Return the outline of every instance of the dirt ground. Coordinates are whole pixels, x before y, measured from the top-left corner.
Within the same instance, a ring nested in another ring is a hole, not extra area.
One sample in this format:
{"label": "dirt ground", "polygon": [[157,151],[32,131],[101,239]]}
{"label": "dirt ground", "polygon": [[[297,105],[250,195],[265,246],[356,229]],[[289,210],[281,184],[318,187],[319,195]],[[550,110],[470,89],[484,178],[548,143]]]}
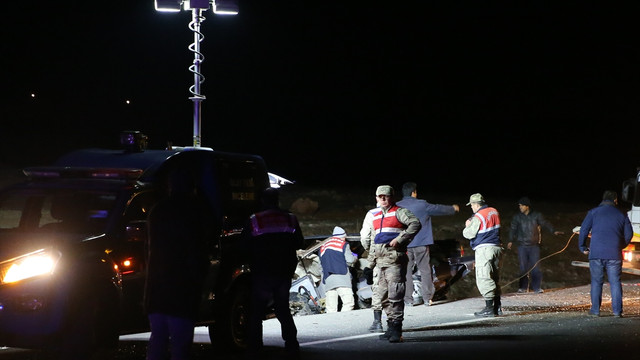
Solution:
{"label": "dirt ground", "polygon": [[[578,236],[571,231],[580,224],[589,209],[598,205],[597,200],[593,203],[537,202],[532,198],[532,209],[541,212],[555,227],[559,231],[563,231],[564,235],[554,235],[544,231],[542,235],[540,266],[543,272],[543,289],[556,289],[589,284],[589,269],[571,265],[571,261],[587,261],[587,257],[578,250]],[[370,192],[359,189],[310,189],[294,185],[289,188],[282,188],[281,205],[298,215],[305,236],[322,235],[330,235],[334,226],[341,226],[350,234],[358,234],[366,211],[375,206],[374,197]],[[456,238],[463,247],[465,255],[473,254],[468,241],[462,235],[465,221],[472,213],[469,207],[465,206],[469,195],[433,194],[425,194],[422,198],[433,204],[458,204],[461,208],[460,212],[451,216],[441,216],[432,218],[435,239]],[[517,252],[515,248],[504,252],[501,276],[504,294],[518,291],[518,269]],[[502,229],[501,235],[506,249],[511,219],[518,212],[517,199],[498,199],[487,198],[488,205],[495,207],[500,213]],[[460,281],[453,285],[449,293],[450,300],[479,296],[475,285],[475,276],[472,272]],[[638,276],[623,274],[623,279],[638,280]]]}

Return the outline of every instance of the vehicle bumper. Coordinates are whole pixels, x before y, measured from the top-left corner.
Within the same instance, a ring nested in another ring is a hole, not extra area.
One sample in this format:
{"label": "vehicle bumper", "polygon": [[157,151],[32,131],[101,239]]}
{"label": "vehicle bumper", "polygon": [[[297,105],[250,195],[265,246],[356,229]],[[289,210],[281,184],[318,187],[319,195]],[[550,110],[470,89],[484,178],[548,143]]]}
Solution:
{"label": "vehicle bumper", "polygon": [[[635,275],[640,275],[640,269],[629,266],[628,262],[623,262],[622,273],[630,274]],[[589,262],[579,261],[572,261],[571,264],[573,266],[589,268]]]}
{"label": "vehicle bumper", "polygon": [[33,348],[39,348],[51,341],[53,336],[60,331],[63,326],[64,313],[67,308],[67,301],[60,294],[67,293],[56,286],[49,276],[39,279],[13,285],[5,285],[0,288],[0,345],[12,347]]}

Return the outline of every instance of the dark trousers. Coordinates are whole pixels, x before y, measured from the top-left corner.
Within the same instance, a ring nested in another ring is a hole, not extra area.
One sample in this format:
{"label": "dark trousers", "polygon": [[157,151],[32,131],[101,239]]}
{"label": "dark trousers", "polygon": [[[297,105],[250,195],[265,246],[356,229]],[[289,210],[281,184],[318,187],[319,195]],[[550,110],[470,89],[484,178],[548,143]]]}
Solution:
{"label": "dark trousers", "polygon": [[167,359],[170,352],[172,360],[185,360],[190,358],[191,347],[193,343],[195,322],[193,319],[157,313],[153,313],[148,315],[151,331],[151,335],[147,347],[147,360],[160,360]]}
{"label": "dark trousers", "polygon": [[284,278],[254,274],[252,281],[252,290],[251,307],[249,323],[249,347],[253,349],[257,349],[261,348],[263,344],[262,339],[263,335],[262,328],[262,322],[268,307],[273,299],[275,315],[281,325],[281,329],[282,337],[285,342],[285,347],[294,349],[298,347],[297,336],[297,329],[290,311],[289,304],[289,293],[291,286],[291,277]]}
{"label": "dark trousers", "polygon": [[[531,286],[532,291],[537,291],[541,289],[542,275],[539,265],[534,265],[540,260],[540,250],[539,246],[519,246],[518,250],[519,268],[520,272],[519,289],[527,290]],[[525,275],[531,268],[529,275],[530,277],[530,284],[529,282],[529,277]]]}
{"label": "dark trousers", "polygon": [[406,278],[406,286],[404,300],[407,302],[413,302],[413,276],[412,271],[414,264],[420,273],[421,282],[420,283],[421,294],[425,303],[432,299],[435,289],[433,282],[431,265],[430,264],[430,255],[429,246],[419,246],[415,247],[411,247],[407,249],[408,262]]}

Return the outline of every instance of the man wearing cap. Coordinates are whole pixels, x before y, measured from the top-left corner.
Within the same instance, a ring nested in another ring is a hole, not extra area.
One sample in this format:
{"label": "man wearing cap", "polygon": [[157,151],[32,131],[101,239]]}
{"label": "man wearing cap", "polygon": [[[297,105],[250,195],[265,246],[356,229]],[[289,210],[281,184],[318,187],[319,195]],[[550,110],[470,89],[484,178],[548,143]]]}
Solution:
{"label": "man wearing cap", "polygon": [[325,289],[326,313],[338,312],[338,296],[342,302],[341,312],[353,310],[354,306],[354,297],[352,285],[352,278],[349,269],[356,259],[350,248],[346,240],[346,233],[343,228],[336,226],[333,231],[332,237],[327,240],[320,248],[320,259],[323,271],[322,282]]}
{"label": "man wearing cap", "polygon": [[499,284],[500,270],[500,263],[502,254],[502,250],[500,238],[500,219],[498,211],[494,208],[487,205],[482,195],[477,193],[470,196],[470,200],[466,205],[471,207],[474,214],[470,219],[466,220],[463,232],[463,236],[470,240],[470,244],[475,253],[476,284],[480,293],[485,301],[485,308],[478,312],[473,315],[480,317],[493,317],[502,313],[500,296],[502,291]]}
{"label": "man wearing cap", "polygon": [[538,264],[540,257],[541,227],[555,235],[559,235],[564,233],[555,230],[551,223],[546,220],[540,212],[531,210],[531,200],[527,197],[523,197],[518,200],[520,213],[516,214],[511,221],[510,234],[510,239],[507,248],[511,249],[514,242],[518,245],[519,272],[519,286],[518,293],[527,293],[530,285],[533,293],[542,293],[543,289],[541,287],[542,273]]}
{"label": "man wearing cap", "polygon": [[406,253],[407,246],[421,228],[420,220],[410,211],[395,204],[393,187],[386,185],[380,185],[376,191],[376,198],[378,207],[368,212],[361,231],[361,242],[365,250],[369,251],[368,259],[371,265],[375,266],[374,275],[374,283],[372,299],[372,308],[374,312],[374,321],[369,330],[375,332],[382,330],[381,321],[382,309],[387,314],[387,331],[379,338],[393,342],[402,342],[402,324],[404,316],[404,299],[406,276],[408,259]]}

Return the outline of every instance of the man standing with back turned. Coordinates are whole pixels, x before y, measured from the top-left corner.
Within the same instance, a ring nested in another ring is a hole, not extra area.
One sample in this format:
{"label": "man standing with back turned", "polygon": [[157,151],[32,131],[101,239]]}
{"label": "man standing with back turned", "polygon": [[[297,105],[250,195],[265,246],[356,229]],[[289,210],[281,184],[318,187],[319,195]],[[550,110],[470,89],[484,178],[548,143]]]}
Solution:
{"label": "man standing with back turned", "polygon": [[190,358],[203,283],[209,264],[206,248],[210,233],[207,228],[209,208],[196,194],[196,186],[195,177],[187,169],[176,169],[169,175],[168,184],[169,193],[152,208],[148,218],[148,244],[147,275],[145,285],[145,308],[147,312],[151,329],[151,334],[147,348],[147,360],[168,359],[168,354],[173,359],[182,360]]}
{"label": "man standing with back turned", "polygon": [[400,206],[408,209],[420,220],[422,227],[407,247],[408,263],[405,295],[404,299],[405,303],[414,306],[422,304],[420,303],[415,303],[413,297],[413,276],[412,271],[414,263],[420,274],[421,288],[421,294],[425,305],[431,305],[435,289],[433,284],[432,271],[430,263],[430,250],[429,246],[434,244],[432,229],[431,216],[452,215],[459,211],[458,204],[450,205],[431,204],[424,200],[417,198],[417,184],[413,182],[407,182],[402,186],[403,199],[397,203]]}
{"label": "man standing with back turned", "polygon": [[293,275],[298,261],[296,251],[302,248],[304,240],[297,217],[279,207],[279,191],[274,188],[266,188],[262,194],[263,210],[251,215],[243,233],[250,259],[251,273],[251,307],[248,325],[248,357],[258,356],[263,347],[263,340],[262,321],[269,304],[273,300],[275,315],[281,326],[282,337],[285,342],[285,349],[289,358],[295,359],[300,357],[297,330],[289,308],[289,292]]}
{"label": "man standing with back turned", "polygon": [[500,296],[502,291],[499,284],[500,272],[500,263],[502,254],[502,250],[500,238],[500,219],[498,211],[494,208],[487,205],[482,195],[477,193],[470,196],[469,204],[474,214],[470,219],[466,220],[463,232],[464,237],[471,240],[470,244],[475,253],[476,283],[479,291],[484,299],[486,304],[485,308],[478,312],[473,315],[480,317],[493,317],[502,313]]}
{"label": "man standing with back turned", "polygon": [[[603,195],[603,199],[599,206],[590,210],[581,224],[579,236],[579,248],[584,254],[589,256],[589,266],[591,278],[590,294],[591,298],[591,308],[588,315],[599,316],[602,297],[602,290],[605,271],[610,285],[612,310],[615,317],[622,317],[622,289],[620,278],[622,267],[622,249],[628,245],[633,235],[633,230],[628,217],[616,208],[617,202],[617,192],[606,190]],[[590,243],[587,247],[587,237],[591,234]]]}
{"label": "man standing with back turned", "polygon": [[[369,211],[365,219],[361,233],[361,242],[365,250],[369,251],[368,261],[375,267],[376,278],[372,299],[372,307],[374,311],[374,322],[370,331],[377,326],[381,329],[381,317],[383,308],[387,316],[388,326],[387,331],[379,338],[394,343],[402,341],[402,324],[404,316],[404,300],[407,263],[406,246],[422,227],[417,217],[407,209],[397,206],[393,197],[393,187],[386,185],[377,187],[376,194],[378,208]],[[375,308],[373,304],[380,304],[381,309]]]}

